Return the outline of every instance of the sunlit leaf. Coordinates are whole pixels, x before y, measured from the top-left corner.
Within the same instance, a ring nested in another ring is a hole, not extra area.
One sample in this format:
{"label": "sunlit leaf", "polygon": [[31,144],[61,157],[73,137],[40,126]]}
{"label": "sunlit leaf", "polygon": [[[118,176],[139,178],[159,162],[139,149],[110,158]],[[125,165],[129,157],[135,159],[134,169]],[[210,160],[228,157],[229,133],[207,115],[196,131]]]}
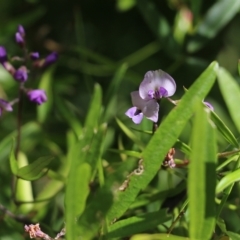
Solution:
{"label": "sunlit leaf", "polygon": [[143,234],[135,235],[130,238],[130,240],[189,240],[191,239],[186,237],[182,237],[175,235],[170,234],[166,234],[162,233],[164,234]]}
{"label": "sunlit leaf", "polygon": [[[34,197],[33,196],[33,190],[32,183],[29,181],[28,181],[21,179],[16,179],[16,196],[15,194],[16,201],[20,202],[24,202],[25,204],[20,205],[19,207],[19,211],[20,211],[23,213],[28,213],[32,210],[33,206]],[[18,166],[21,170],[21,168],[28,165],[28,161],[27,157],[24,153],[20,152],[18,154]],[[27,202],[31,202],[29,203],[25,203]]]}
{"label": "sunlit leaf", "polygon": [[[68,238],[72,239],[76,239],[79,234],[83,234],[87,240],[85,232],[89,231],[89,227],[85,228],[83,225],[81,229],[76,221],[76,218],[82,215],[82,214],[85,209],[86,200],[89,193],[89,187],[90,181],[97,167],[100,158],[103,141],[104,136],[106,131],[106,124],[102,124],[98,129],[85,129],[87,134],[74,145],[68,156],[69,160],[72,163],[68,178],[67,185],[65,200],[66,208],[67,209],[66,213],[67,229],[69,229],[67,234]],[[85,174],[82,166],[85,166]],[[74,197],[77,193],[78,197]],[[90,125],[94,123],[95,119]],[[94,235],[94,232],[90,233]],[[83,189],[84,192],[82,192],[82,187]],[[94,221],[93,219],[90,221]]]}
{"label": "sunlit leaf", "polygon": [[[68,184],[65,201],[67,206],[66,221],[72,224],[71,225],[67,224],[68,227],[67,236],[68,239],[76,239],[78,236],[78,230],[76,222],[76,218],[84,209],[86,204],[86,200],[88,196],[89,192],[89,184],[91,176],[91,166],[87,163],[83,163],[79,165],[74,170],[75,175],[74,178],[70,177],[67,184]],[[71,171],[70,174],[72,173]]]}
{"label": "sunlit leaf", "polygon": [[[189,210],[190,223],[190,227],[189,231],[191,239],[210,239],[214,228],[215,220],[215,204],[216,166],[217,155],[216,142],[216,138],[214,128],[209,119],[210,110],[206,109],[200,104],[196,106],[193,127],[191,138],[191,146],[192,150],[190,156],[189,172],[188,181]],[[205,112],[209,110],[209,113]]]}
{"label": "sunlit leaf", "polygon": [[230,173],[225,176],[221,179],[217,185],[216,192],[219,193],[222,191],[231,184],[235,182],[240,180],[240,169],[237,169],[237,170]]}

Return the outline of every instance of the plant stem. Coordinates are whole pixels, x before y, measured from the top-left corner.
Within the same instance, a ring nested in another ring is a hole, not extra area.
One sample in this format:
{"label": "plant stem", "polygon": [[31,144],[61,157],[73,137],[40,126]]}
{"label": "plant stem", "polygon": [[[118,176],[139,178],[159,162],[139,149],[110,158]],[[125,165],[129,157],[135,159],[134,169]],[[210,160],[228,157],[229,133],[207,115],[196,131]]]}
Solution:
{"label": "plant stem", "polygon": [[22,115],[22,109],[23,105],[22,96],[22,84],[20,84],[19,89],[18,100],[19,98],[17,117],[17,134],[16,145],[15,154],[17,160],[18,158],[18,154],[20,149],[21,135],[21,131]]}
{"label": "plant stem", "polygon": [[176,224],[184,214],[185,207],[187,206],[189,201],[188,202],[188,198],[184,203],[177,217],[172,223],[170,227],[171,228],[169,228],[167,233],[170,234],[175,226]]}

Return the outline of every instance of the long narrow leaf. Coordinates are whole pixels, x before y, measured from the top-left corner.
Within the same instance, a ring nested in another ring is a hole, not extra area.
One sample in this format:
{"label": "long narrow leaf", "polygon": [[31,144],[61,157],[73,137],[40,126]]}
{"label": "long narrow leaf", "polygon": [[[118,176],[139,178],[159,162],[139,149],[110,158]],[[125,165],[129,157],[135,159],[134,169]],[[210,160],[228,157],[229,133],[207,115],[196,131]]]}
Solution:
{"label": "long narrow leaf", "polygon": [[163,209],[157,212],[153,212],[145,214],[139,216],[131,217],[127,219],[119,221],[109,227],[109,232],[106,237],[108,238],[112,238],[116,237],[121,238],[128,236],[130,236],[134,234],[139,233],[139,231],[143,232],[149,229],[151,229],[169,220],[170,220],[170,216],[167,216],[166,212],[167,211]]}
{"label": "long narrow leaf", "polygon": [[231,131],[227,126],[213,110],[211,113],[211,117],[214,123],[218,129],[219,131],[222,135],[227,141],[227,142],[231,144],[237,148],[239,147],[238,141],[237,140],[234,135]]}
{"label": "long narrow leaf", "polygon": [[216,139],[213,127],[210,123],[208,117],[209,117],[202,105],[198,105],[197,110],[194,116],[194,124],[191,139],[191,143],[192,150],[190,156],[190,158],[188,184],[189,206],[190,216],[190,239],[210,239],[212,234],[215,222],[215,194],[216,176],[215,178],[217,153],[216,146]]}
{"label": "long narrow leaf", "polygon": [[135,199],[140,190],[145,188],[155,175],[162,163],[162,162],[170,148],[174,145],[187,122],[192,115],[194,111],[193,107],[200,99],[204,99],[214,83],[216,76],[216,72],[218,68],[218,64],[214,61],[196,81],[185,94],[180,102],[176,108],[170,112],[170,113],[162,123],[154,135],[145,149],[143,153],[143,167],[144,171],[141,175],[131,176],[130,180],[129,185],[125,191],[118,194],[118,198],[111,210],[108,216],[110,221],[121,216]]}
{"label": "long narrow leaf", "polygon": [[227,106],[232,119],[236,126],[239,132],[240,132],[240,120],[239,122],[240,116],[240,105],[239,107],[240,99],[240,87],[237,83],[235,79],[231,76],[229,72],[223,68],[220,68],[219,72],[218,73],[218,80],[219,86]]}
{"label": "long narrow leaf", "polygon": [[235,182],[240,180],[240,169],[237,169],[237,170],[231,173],[230,173],[221,179],[217,186],[216,191],[218,193],[220,193],[222,191],[231,184]]}

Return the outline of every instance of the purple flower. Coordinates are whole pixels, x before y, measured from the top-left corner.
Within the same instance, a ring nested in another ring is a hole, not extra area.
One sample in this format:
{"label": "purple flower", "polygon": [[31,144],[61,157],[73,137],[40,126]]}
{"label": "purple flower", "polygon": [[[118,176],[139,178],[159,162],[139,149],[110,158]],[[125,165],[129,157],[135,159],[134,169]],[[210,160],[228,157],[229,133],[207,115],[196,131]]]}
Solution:
{"label": "purple flower", "polygon": [[138,124],[142,121],[143,117],[144,116],[154,122],[158,122],[158,118],[159,104],[154,100],[153,99],[147,100],[142,99],[139,95],[139,91],[135,91],[131,93],[131,95],[132,103],[134,107],[131,108],[126,111],[125,115],[126,115],[133,120],[132,121],[136,124]]}
{"label": "purple flower", "polygon": [[3,110],[8,111],[9,111],[9,112],[13,110],[13,109],[10,103],[2,99],[0,99],[0,117],[2,114]]}
{"label": "purple flower", "polygon": [[142,121],[143,115],[149,119],[154,122],[158,121],[159,104],[159,100],[164,97],[168,97],[173,95],[176,90],[176,84],[174,80],[170,75],[165,72],[161,70],[157,70],[155,71],[148,71],[145,75],[143,80],[140,85],[139,90],[131,93],[132,102],[134,107],[127,110],[126,115],[132,119],[134,123],[138,124]]}
{"label": "purple flower", "polygon": [[23,38],[25,35],[25,30],[22,25],[18,25],[17,33],[18,32]]}
{"label": "purple flower", "polygon": [[20,67],[18,70],[16,70],[13,76],[15,80],[19,81],[20,82],[25,82],[28,78],[27,70],[25,66]]}
{"label": "purple flower", "polygon": [[58,58],[58,53],[57,52],[53,52],[47,56],[44,60],[43,67],[49,66],[50,65],[56,62]]}
{"label": "purple flower", "polygon": [[206,106],[212,111],[214,111],[214,107],[208,102],[203,101],[203,102],[205,105]]}
{"label": "purple flower", "polygon": [[47,97],[45,91],[40,89],[34,89],[36,90],[31,90],[27,92],[28,98],[29,96],[30,101],[37,103],[39,105],[40,105],[45,102],[47,101]]}
{"label": "purple flower", "polygon": [[7,60],[7,54],[6,49],[2,46],[0,46],[0,63],[2,63],[2,64],[6,62]]}
{"label": "purple flower", "polygon": [[24,40],[23,36],[18,32],[15,34],[15,39],[17,43],[21,46],[23,46],[25,41]]}
{"label": "purple flower", "polygon": [[154,71],[148,71],[145,75],[143,80],[139,88],[139,94],[142,99],[147,100],[152,99],[159,100],[164,97],[169,97],[173,95],[175,93],[176,89],[176,84],[174,80],[170,75],[165,72],[161,70],[158,70]]}
{"label": "purple flower", "polygon": [[35,60],[39,58],[39,53],[37,52],[31,52],[30,54],[30,58],[33,60]]}

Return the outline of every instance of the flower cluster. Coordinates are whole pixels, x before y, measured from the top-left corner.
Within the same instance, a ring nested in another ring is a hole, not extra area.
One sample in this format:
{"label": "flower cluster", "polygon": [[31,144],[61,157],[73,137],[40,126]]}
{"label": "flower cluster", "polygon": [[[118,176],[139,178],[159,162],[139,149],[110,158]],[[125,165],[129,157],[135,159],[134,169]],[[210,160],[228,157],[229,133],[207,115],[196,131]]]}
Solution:
{"label": "flower cluster", "polygon": [[145,74],[144,78],[139,87],[139,90],[131,93],[131,96],[133,107],[127,110],[125,114],[130,118],[131,118],[134,123],[137,124],[141,123],[143,116],[152,121],[156,123],[158,120],[159,110],[160,106],[159,105],[161,98],[166,98],[171,96],[175,93],[176,89],[176,84],[174,80],[170,75],[165,72],[161,70],[156,70],[154,71],[149,71]]}
{"label": "flower cluster", "polygon": [[[58,58],[58,54],[55,52],[53,52],[43,59],[39,59],[40,56],[38,52],[31,52],[29,53],[26,47],[25,29],[20,24],[15,35],[15,40],[18,45],[22,48],[23,52],[23,58],[16,56],[9,60],[6,49],[2,46],[0,46],[0,64],[13,76],[14,80],[20,84],[20,88],[27,96],[29,100],[39,105],[47,101],[47,97],[45,91],[41,89],[29,89],[25,87],[25,83],[29,78],[29,70],[27,66],[28,63],[32,65],[32,67],[39,68],[44,68],[54,63]],[[0,98],[0,117],[3,111],[13,111],[12,106],[16,101],[8,102]],[[19,68],[15,69],[15,67],[10,63],[13,61],[18,61],[22,64]]]}

